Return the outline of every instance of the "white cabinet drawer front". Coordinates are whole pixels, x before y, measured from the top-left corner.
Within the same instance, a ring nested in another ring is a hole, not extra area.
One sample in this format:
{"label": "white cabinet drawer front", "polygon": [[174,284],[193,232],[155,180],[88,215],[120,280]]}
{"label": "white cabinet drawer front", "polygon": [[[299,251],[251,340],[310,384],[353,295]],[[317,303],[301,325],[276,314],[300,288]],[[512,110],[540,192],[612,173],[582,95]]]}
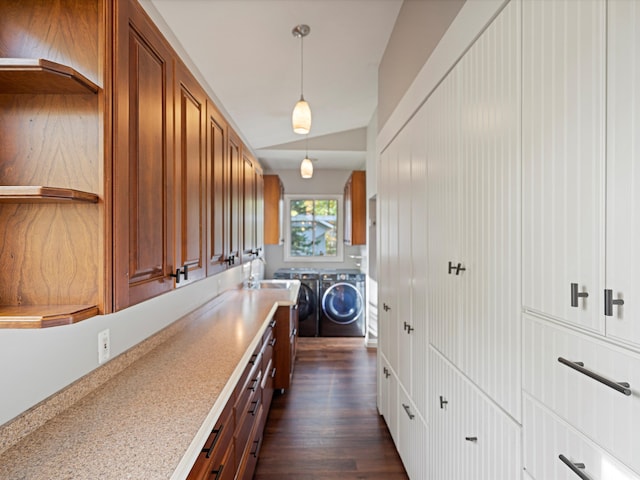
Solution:
{"label": "white cabinet drawer front", "polygon": [[524,467],[528,475],[535,480],[576,480],[581,478],[575,473],[560,459],[560,455],[564,456],[566,460],[576,464],[584,464],[584,468],[578,468],[589,478],[595,480],[639,480],[638,476],[601,448],[552,413],[538,402],[525,394],[524,399]]}
{"label": "white cabinet drawer front", "polygon": [[[640,356],[596,339],[544,321],[525,316],[523,325],[524,354],[523,389],[541,402],[636,471],[640,472],[640,383]],[[582,362],[585,368],[613,382],[629,382],[631,395],[627,396],[558,361],[559,357],[574,362]]]}
{"label": "white cabinet drawer front", "polygon": [[415,405],[402,386],[398,387],[398,416],[399,442],[397,445],[400,456],[410,479],[420,480],[426,478],[428,451],[428,432],[427,427],[422,418],[417,411]]}

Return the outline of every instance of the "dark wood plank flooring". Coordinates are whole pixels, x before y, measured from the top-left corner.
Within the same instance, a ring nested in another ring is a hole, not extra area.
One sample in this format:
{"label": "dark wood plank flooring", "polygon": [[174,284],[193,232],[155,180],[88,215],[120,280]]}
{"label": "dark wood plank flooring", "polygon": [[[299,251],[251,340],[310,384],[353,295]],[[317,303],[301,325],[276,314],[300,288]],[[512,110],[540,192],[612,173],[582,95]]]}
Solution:
{"label": "dark wood plank flooring", "polygon": [[362,338],[300,338],[292,388],[282,395],[275,395],[267,422],[254,480],[378,479],[395,480],[407,480],[407,476],[389,433],[376,408],[376,350],[365,349]]}

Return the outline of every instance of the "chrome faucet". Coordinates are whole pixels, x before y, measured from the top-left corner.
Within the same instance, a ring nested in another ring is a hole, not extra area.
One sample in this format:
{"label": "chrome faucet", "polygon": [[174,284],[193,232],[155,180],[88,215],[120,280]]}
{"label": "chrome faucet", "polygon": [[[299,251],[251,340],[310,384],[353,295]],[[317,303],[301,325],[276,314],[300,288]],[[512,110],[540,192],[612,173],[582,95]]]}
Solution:
{"label": "chrome faucet", "polygon": [[[258,287],[259,283],[259,279],[254,275],[253,266],[255,259],[253,259],[249,262],[250,266],[250,270],[248,279],[247,284],[247,288],[254,289]],[[262,264],[266,266],[266,263],[263,257],[259,257],[256,259],[263,263]],[[252,252],[251,251],[252,255],[257,255],[257,252]]]}

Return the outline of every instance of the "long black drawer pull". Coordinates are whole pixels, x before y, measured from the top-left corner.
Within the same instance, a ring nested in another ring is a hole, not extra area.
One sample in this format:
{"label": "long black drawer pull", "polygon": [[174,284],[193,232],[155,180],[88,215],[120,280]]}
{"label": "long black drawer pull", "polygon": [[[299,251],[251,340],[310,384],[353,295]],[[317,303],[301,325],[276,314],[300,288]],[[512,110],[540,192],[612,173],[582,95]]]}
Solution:
{"label": "long black drawer pull", "polygon": [[402,404],[403,407],[410,420],[411,420],[416,416],[410,412],[410,406],[405,404]]}
{"label": "long black drawer pull", "polygon": [[629,383],[625,382],[614,382],[591,371],[585,368],[583,362],[572,362],[562,357],[558,357],[558,361],[563,364],[595,380],[627,396],[632,394]]}
{"label": "long black drawer pull", "polygon": [[253,408],[247,412],[251,415],[254,416],[255,416],[258,410],[260,403],[258,400],[251,402],[253,406]]}
{"label": "long black drawer pull", "polygon": [[204,448],[201,453],[206,453],[206,458],[210,458],[219,438],[220,438],[220,433],[222,432],[224,425],[221,425],[219,429],[214,429],[211,433],[215,434],[214,438],[209,448]]}
{"label": "long black drawer pull", "polygon": [[258,457],[258,454],[261,446],[262,438],[262,437],[259,439],[254,441],[253,443],[255,446],[255,450],[252,452],[249,453],[256,458]]}
{"label": "long black drawer pull", "polygon": [[474,436],[472,437],[465,437],[465,440],[470,442],[474,442],[474,443],[478,441],[478,438]]}
{"label": "long black drawer pull", "polygon": [[558,458],[566,465],[580,478],[584,480],[593,480],[582,471],[586,468],[584,463],[575,463],[571,461],[561,453]]}
{"label": "long black drawer pull", "polygon": [[222,473],[224,466],[222,463],[217,470],[212,470],[210,474],[212,475],[215,474],[214,480],[218,480],[220,477],[220,476]]}

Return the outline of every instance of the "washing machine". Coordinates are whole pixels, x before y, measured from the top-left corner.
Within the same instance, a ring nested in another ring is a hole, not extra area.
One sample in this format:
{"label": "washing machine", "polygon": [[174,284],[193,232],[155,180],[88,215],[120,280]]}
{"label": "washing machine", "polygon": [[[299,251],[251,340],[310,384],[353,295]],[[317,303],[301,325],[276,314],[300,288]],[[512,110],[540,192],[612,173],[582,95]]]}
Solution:
{"label": "washing machine", "polygon": [[298,279],[301,283],[298,296],[298,313],[299,319],[298,336],[303,337],[316,337],[319,333],[318,329],[319,313],[319,275],[317,271],[303,268],[284,268],[274,271],[274,279]]}
{"label": "washing machine", "polygon": [[343,337],[364,336],[366,326],[365,275],[357,270],[346,269],[342,270],[324,271],[320,272],[320,337]]}

